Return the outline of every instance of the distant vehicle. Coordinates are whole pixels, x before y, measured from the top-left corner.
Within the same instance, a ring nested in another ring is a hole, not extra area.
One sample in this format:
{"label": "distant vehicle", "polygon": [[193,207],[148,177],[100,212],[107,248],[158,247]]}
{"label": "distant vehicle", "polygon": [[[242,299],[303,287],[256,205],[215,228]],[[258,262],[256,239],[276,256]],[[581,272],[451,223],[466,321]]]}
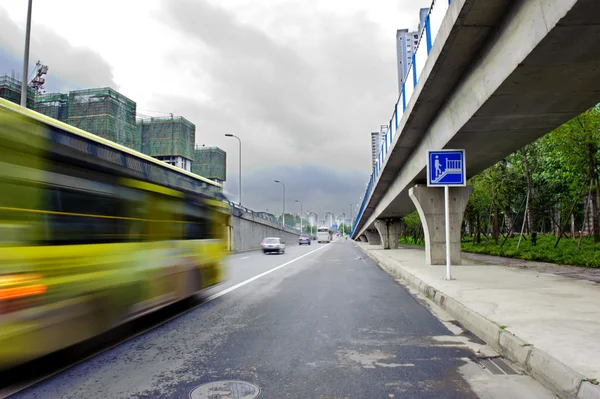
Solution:
{"label": "distant vehicle", "polygon": [[276,252],[274,253],[285,253],[285,242],[281,239],[277,237],[268,237],[262,240],[261,248],[264,254]]}
{"label": "distant vehicle", "polygon": [[317,241],[320,243],[330,243],[332,240],[333,233],[331,229],[327,227],[319,227],[317,230]]}
{"label": "distant vehicle", "polygon": [[311,245],[311,238],[309,235],[303,234],[299,236],[299,245],[306,244]]}

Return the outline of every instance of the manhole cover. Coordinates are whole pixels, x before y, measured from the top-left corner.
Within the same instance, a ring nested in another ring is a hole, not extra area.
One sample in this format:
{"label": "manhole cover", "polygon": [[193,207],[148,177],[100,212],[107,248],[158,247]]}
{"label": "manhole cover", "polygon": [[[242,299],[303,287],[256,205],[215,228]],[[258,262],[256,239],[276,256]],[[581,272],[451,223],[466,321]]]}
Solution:
{"label": "manhole cover", "polygon": [[247,399],[252,399],[257,398],[260,394],[260,389],[256,386],[247,382],[241,381],[217,381],[205,384],[204,384],[197,387],[190,392],[190,399],[217,399],[224,398]]}

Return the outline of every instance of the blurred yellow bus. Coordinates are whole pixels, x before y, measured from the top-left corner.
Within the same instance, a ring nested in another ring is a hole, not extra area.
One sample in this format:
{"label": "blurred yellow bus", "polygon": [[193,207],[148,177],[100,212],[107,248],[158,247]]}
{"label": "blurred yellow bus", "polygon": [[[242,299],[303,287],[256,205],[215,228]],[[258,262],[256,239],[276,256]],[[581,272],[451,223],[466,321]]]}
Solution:
{"label": "blurred yellow bus", "polygon": [[96,336],[124,322],[191,296],[224,280],[222,260],[226,252],[225,231],[229,216],[221,185],[81,130],[0,99],[0,371]]}

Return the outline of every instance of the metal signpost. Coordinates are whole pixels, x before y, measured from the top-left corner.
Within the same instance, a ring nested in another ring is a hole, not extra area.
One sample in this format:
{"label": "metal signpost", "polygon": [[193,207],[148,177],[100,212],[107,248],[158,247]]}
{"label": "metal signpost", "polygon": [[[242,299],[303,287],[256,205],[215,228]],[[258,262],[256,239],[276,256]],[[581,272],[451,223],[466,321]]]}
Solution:
{"label": "metal signpost", "polygon": [[428,151],[427,172],[427,187],[439,186],[443,186],[445,194],[445,226],[446,248],[446,279],[450,281],[451,277],[450,238],[449,195],[449,187],[457,187],[466,186],[465,150],[441,150],[437,151]]}

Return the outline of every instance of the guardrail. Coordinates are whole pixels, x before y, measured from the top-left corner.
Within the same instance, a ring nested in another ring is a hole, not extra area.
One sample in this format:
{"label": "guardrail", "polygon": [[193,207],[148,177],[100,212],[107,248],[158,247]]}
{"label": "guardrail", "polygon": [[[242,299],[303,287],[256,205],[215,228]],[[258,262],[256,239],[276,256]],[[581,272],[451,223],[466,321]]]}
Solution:
{"label": "guardrail", "polygon": [[[233,209],[238,209],[244,212],[250,213],[255,217],[261,218],[265,220],[268,220],[281,226],[283,224],[275,218],[264,214],[264,212],[256,212],[250,209],[234,203],[227,200],[223,202],[225,202],[229,205],[233,215]],[[300,230],[292,226],[285,224],[283,227],[294,231],[300,234]]]}
{"label": "guardrail", "polygon": [[416,49],[414,53],[402,86],[400,95],[396,103],[388,126],[388,130],[382,143],[379,152],[379,156],[369,180],[364,196],[352,229],[351,235],[353,235],[371,195],[384,164],[387,159],[391,145],[395,137],[398,133],[399,122],[414,92],[431,49],[450,4],[452,0],[433,0],[431,5],[423,27],[419,33],[419,40]]}

